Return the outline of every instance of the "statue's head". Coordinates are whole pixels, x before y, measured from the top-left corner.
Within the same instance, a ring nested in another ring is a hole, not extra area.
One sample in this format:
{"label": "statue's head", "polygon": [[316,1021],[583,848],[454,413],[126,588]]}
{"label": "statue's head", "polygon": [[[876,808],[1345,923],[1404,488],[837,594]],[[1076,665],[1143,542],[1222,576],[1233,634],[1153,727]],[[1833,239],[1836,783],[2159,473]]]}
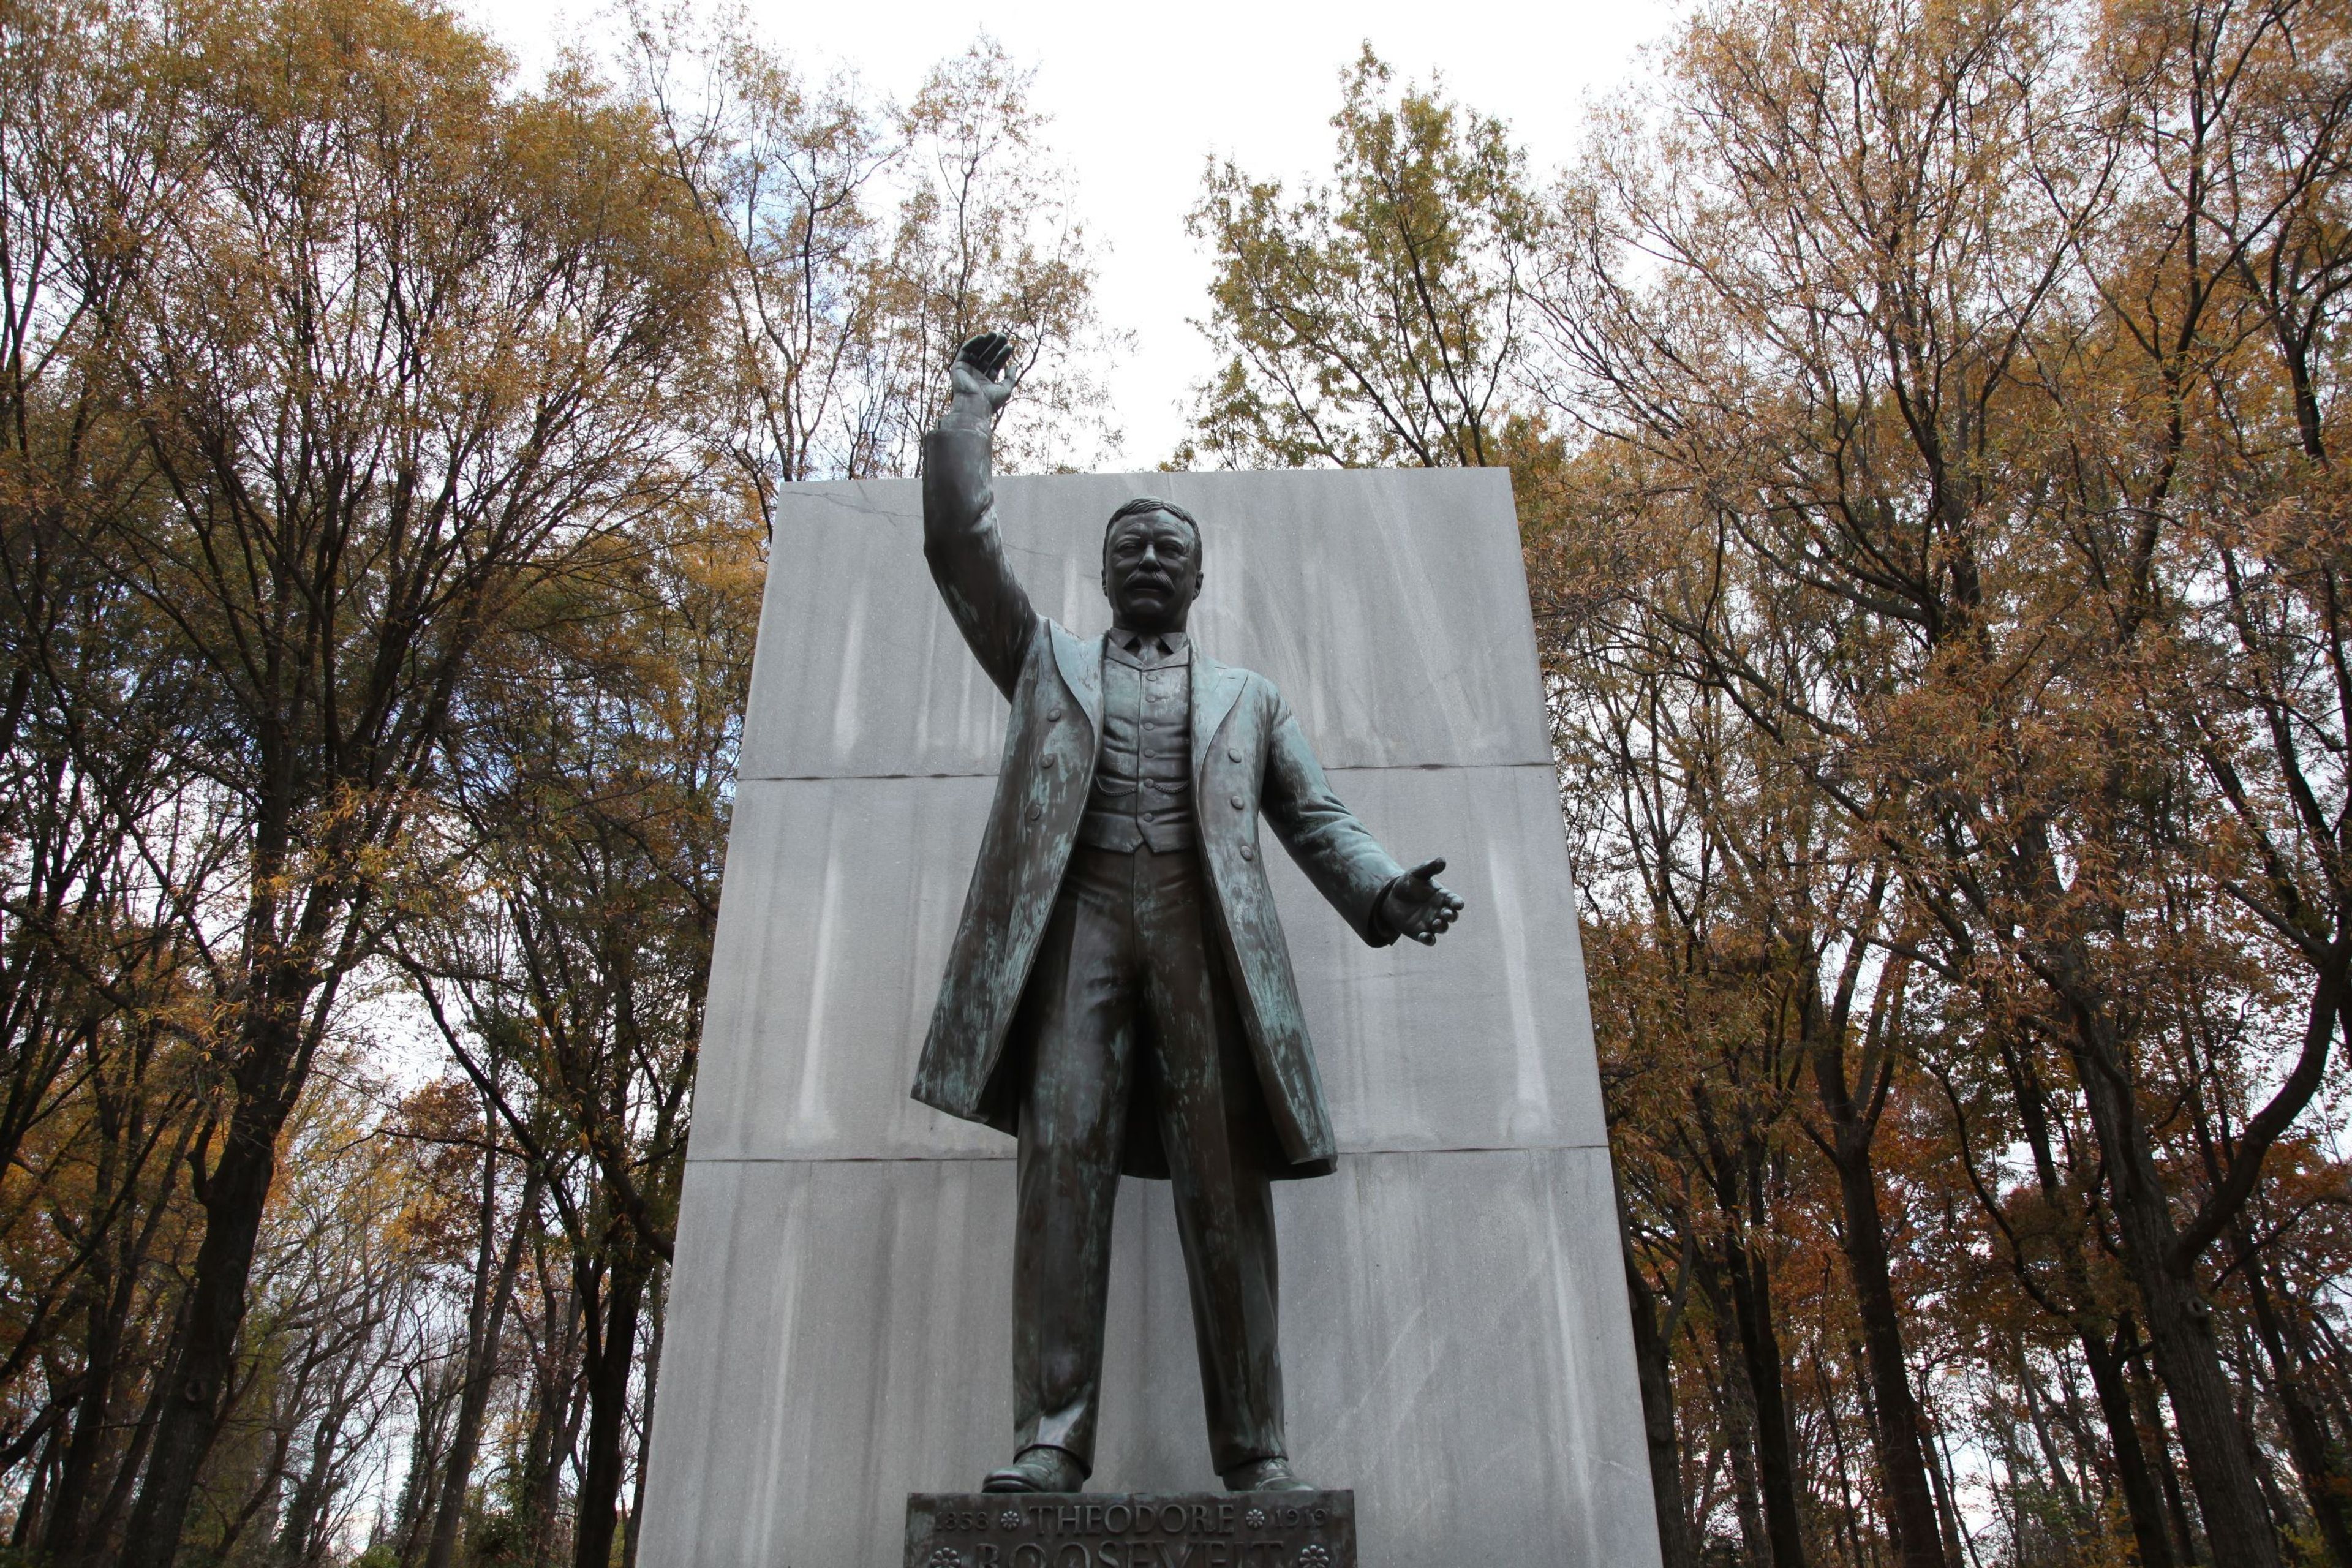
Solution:
{"label": "statue's head", "polygon": [[1181,630],[1203,581],[1200,528],[1191,514],[1174,503],[1147,495],[1127,502],[1111,516],[1104,536],[1102,585],[1118,624],[1141,631]]}

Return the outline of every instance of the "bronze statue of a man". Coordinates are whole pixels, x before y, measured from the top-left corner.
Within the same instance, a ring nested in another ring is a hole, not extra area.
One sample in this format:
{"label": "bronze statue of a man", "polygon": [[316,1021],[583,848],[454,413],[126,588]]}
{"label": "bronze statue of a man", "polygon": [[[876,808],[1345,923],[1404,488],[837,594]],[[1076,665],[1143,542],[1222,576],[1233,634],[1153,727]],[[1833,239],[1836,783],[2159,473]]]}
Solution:
{"label": "bronze statue of a man", "polygon": [[1464,906],[1433,879],[1442,859],[1405,872],[1332,793],[1296,717],[1266,679],[1214,662],[1188,642],[1186,618],[1202,583],[1202,540],[1191,515],[1171,502],[1139,497],[1108,520],[1101,565],[1114,628],[1087,642],[1038,615],[1007,562],[993,515],[990,472],[992,420],[1012,391],[1007,339],[992,332],[965,342],[951,367],[952,405],[924,443],[924,549],[940,592],[980,663],[1013,704],[998,788],[912,1092],[923,1103],[1018,1134],[1014,1280],[1015,1458],[985,1479],[990,1491],[1077,1491],[1093,1465],[1114,1199],[1121,1173],[1171,1178],[1190,1288],[1213,1462],[1231,1490],[1306,1489],[1287,1466],[1277,1340],[1276,1238],[1269,1181],[1330,1173],[1335,1143],[1256,838],[1261,812],[1305,873],[1369,944],[1436,940]]}

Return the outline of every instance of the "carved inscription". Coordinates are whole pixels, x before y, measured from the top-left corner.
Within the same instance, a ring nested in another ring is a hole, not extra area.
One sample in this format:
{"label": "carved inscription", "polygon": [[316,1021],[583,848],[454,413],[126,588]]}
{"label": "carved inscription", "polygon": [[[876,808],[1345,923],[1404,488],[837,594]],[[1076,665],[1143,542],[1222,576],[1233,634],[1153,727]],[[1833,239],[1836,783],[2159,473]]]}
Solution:
{"label": "carved inscription", "polygon": [[1353,1493],[1344,1490],[1246,1494],[911,1494],[906,1521],[906,1568],[1356,1568]]}

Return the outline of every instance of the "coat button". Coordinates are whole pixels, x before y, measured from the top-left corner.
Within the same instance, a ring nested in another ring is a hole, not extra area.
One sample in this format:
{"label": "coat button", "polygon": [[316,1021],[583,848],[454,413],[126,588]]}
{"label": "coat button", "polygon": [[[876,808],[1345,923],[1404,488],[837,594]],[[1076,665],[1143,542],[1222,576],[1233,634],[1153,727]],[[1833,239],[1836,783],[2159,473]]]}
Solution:
{"label": "coat button", "polygon": [[1034,823],[1040,820],[1044,813],[1044,809],[1041,804],[1032,803],[1027,808],[1025,816],[1028,821]]}
{"label": "coat button", "polygon": [[1244,845],[1241,848],[1240,853],[1241,857],[1245,862],[1255,860],[1255,850],[1253,846]]}
{"label": "coat button", "polygon": [[1046,716],[1049,722],[1058,721],[1064,717],[1064,710],[1059,706],[1055,706],[1049,710]]}
{"label": "coat button", "polygon": [[1239,795],[1234,795],[1230,797],[1230,804],[1234,810],[1241,810],[1244,808],[1244,801],[1243,796]]}
{"label": "coat button", "polygon": [[1043,758],[1042,764],[1048,772],[1057,767],[1058,758],[1051,753]]}
{"label": "coat button", "polygon": [[1242,752],[1238,747],[1229,747],[1227,753],[1230,762],[1238,763],[1242,761]]}

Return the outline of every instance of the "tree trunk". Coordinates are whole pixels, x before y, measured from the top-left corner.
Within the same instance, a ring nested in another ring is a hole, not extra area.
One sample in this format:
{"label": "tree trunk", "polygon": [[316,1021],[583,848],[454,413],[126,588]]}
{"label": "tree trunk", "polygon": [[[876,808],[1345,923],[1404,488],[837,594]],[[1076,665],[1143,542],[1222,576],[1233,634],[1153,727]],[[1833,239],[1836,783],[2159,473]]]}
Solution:
{"label": "tree trunk", "polygon": [[275,1556],[279,1568],[318,1568],[328,1520],[323,1518],[335,1493],[334,1451],[349,1412],[348,1401],[338,1394],[313,1430],[310,1462],[295,1483],[277,1538]]}
{"label": "tree trunk", "polygon": [[426,1361],[416,1372],[411,1384],[414,1398],[409,1462],[393,1515],[392,1556],[398,1568],[420,1568],[430,1541],[440,1479],[447,1451],[449,1431],[465,1370],[436,1356]]}
{"label": "tree trunk", "polygon": [[2083,1494],[2052,1430],[2048,1405],[2021,1342],[2013,1336],[2008,1347],[2014,1378],[2024,1402],[2028,1419],[2042,1462],[2065,1510],[2068,1527],[2078,1538],[2088,1535],[2092,1525],[2084,1505]]}
{"label": "tree trunk", "polygon": [[2155,1469],[2164,1498],[2180,1562],[2199,1566],[2205,1562],[2196,1529],[2186,1504],[2161,1408],[2162,1395],[2147,1368],[2141,1347],[2136,1347],[2131,1359],[2133,1396],[2145,1442],[2154,1444]]}
{"label": "tree trunk", "polygon": [[513,1291],[529,1226],[539,1202],[542,1175],[533,1168],[518,1207],[515,1227],[493,1276],[488,1266],[495,1253],[495,1152],[485,1153],[483,1226],[474,1296],[469,1305],[467,1347],[458,1408],[425,1560],[425,1568],[449,1568],[453,1563],[483,1422],[497,1370],[497,1354],[506,1310]]}
{"label": "tree trunk", "polygon": [[1631,1310],[1634,1354],[1663,1568],[1699,1568],[1683,1492],[1681,1458],[1677,1440],[1669,1347],[1658,1326],[1655,1297],[1636,1261],[1622,1193],[1619,1199],[1621,1252]]}
{"label": "tree trunk", "polygon": [[1957,1565],[1964,1561],[1975,1564],[1978,1560],[1972,1542],[1963,1533],[1957,1508],[1953,1500],[1948,1463],[1949,1448],[1944,1447],[1939,1454],[1936,1435],[1924,1429],[1921,1436],[1927,1451],[1930,1481],[1934,1495],[1947,1558]]}
{"label": "tree trunk", "polygon": [[1847,1083],[1843,1039],[1817,1044],[1812,1063],[1818,1094],[1832,1124],[1832,1161],[1838,1175],[1843,1226],[1843,1249],[1856,1301],[1876,1418],[1872,1432],[1886,1494],[1887,1515],[1897,1558],[1905,1568],[1948,1568],[1942,1549],[1935,1500],[1928,1479],[1891,1273],[1871,1151],[1874,1125],[1857,1109]]}
{"label": "tree trunk", "polygon": [[2125,1358],[2119,1344],[2130,1335],[2128,1321],[2119,1325],[2112,1343],[2084,1325],[2078,1329],[2078,1338],[2107,1429],[2114,1463],[2133,1533],[2140,1568],[2172,1568],[2174,1555],[2166,1531],[2164,1500],[2147,1462],[2125,1373]]}
{"label": "tree trunk", "polygon": [[1709,1302],[1716,1348],[1715,1366],[1721,1390],[1718,1415],[1732,1479],[1735,1515],[1740,1530],[1742,1556],[1748,1568],[1769,1568],[1770,1548],[1756,1472],[1754,1401],[1747,1383],[1730,1289],[1718,1262],[1703,1251],[1696,1262],[1698,1281]]}
{"label": "tree trunk", "polygon": [[[545,1568],[553,1562],[562,1472],[576,1435],[580,1380],[577,1361],[582,1310],[576,1287],[551,1304],[544,1324],[547,1341],[541,1364],[532,1422],[526,1448],[523,1469],[529,1563],[532,1568]],[[539,1278],[545,1282],[549,1272],[543,1255],[535,1263]]]}
{"label": "tree trunk", "polygon": [[2336,1568],[2352,1568],[2352,1488],[2336,1465],[2324,1421],[2302,1388],[2300,1362],[2287,1347],[2269,1286],[2267,1268],[2240,1233],[2237,1239],[2257,1335],[2269,1361],[2299,1480],[2309,1508]]}
{"label": "tree trunk", "polygon": [[1752,1247],[1727,1241],[1727,1267],[1738,1329],[1744,1365],[1755,1402],[1757,1458],[1766,1526],[1774,1568],[1804,1568],[1805,1562],[1793,1451],[1793,1429],[1782,1386],[1782,1361],[1772,1317],[1769,1274],[1763,1258]]}
{"label": "tree trunk", "polygon": [[588,1309],[589,1340],[584,1371],[589,1408],[589,1433],[576,1512],[573,1568],[610,1568],[623,1468],[623,1438],[627,1424],[626,1405],[637,1325],[648,1268],[638,1239],[633,1236],[616,1252],[607,1281],[607,1299],[600,1324],[592,1298]]}
{"label": "tree trunk", "polygon": [[2084,1261],[2082,1205],[2058,1173],[2041,1074],[2006,1039],[2000,1050],[2044,1201],[2057,1225],[2057,1249],[2074,1327],[2091,1375],[2109,1435],[2111,1451],[2142,1568],[2173,1568],[2175,1555],[2166,1531],[2166,1505],[2149,1468],[2125,1374],[2125,1348],[2135,1337],[2127,1313],[2121,1321],[2096,1321],[2094,1314],[2104,1315]]}
{"label": "tree trunk", "polygon": [[657,1395],[660,1367],[666,1326],[667,1268],[656,1267],[649,1290],[647,1348],[644,1363],[645,1397],[640,1414],[641,1430],[632,1485],[632,1493],[621,1568],[636,1568]]}
{"label": "tree trunk", "polygon": [[[152,1447],[166,1393],[165,1377],[154,1377],[125,1454],[116,1469],[106,1498],[88,1533],[86,1553],[102,1558],[119,1530],[124,1530],[135,1486]],[[172,1340],[183,1337],[179,1325],[175,1325]]]}
{"label": "tree trunk", "polygon": [[2167,1390],[2216,1568],[2281,1568],[2276,1534],[2221,1357],[2210,1305],[2189,1270],[2173,1266],[2178,1230],[2119,1057],[2087,1008],[2075,1005],[2074,1052],[2084,1097],[2105,1161],[2124,1263],[2140,1298],[2153,1358]]}
{"label": "tree trunk", "polygon": [[133,1508],[121,1556],[122,1568],[171,1568],[203,1464],[215,1436],[247,1305],[247,1292],[258,1232],[275,1172],[276,1142],[285,1119],[279,1096],[259,1097],[240,1093],[217,1163],[204,1183],[205,1235],[196,1258],[185,1328],[161,1408],[147,1471]]}
{"label": "tree trunk", "polygon": [[62,1438],[61,1426],[52,1424],[47,1438],[38,1447],[25,1489],[20,1498],[7,1544],[12,1555],[26,1554],[32,1542],[42,1531],[47,1503],[51,1490],[49,1479],[59,1465]]}
{"label": "tree trunk", "polygon": [[89,1494],[105,1441],[119,1354],[132,1293],[133,1278],[112,1268],[111,1242],[102,1243],[95,1254],[88,1314],[89,1339],[70,1433],[44,1531],[43,1552],[57,1568],[69,1568],[81,1560],[88,1543]]}

